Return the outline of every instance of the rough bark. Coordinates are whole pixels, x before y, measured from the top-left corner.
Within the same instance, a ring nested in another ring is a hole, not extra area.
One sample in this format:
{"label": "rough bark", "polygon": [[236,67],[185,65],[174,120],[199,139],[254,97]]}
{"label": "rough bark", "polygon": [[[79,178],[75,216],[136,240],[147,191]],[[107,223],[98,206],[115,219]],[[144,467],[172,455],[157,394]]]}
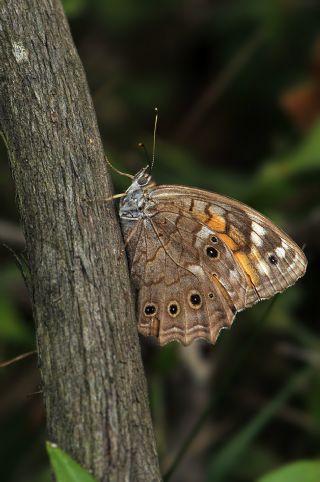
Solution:
{"label": "rough bark", "polygon": [[16,186],[17,200],[25,235],[27,256],[31,275],[31,293],[47,418],[48,438],[56,443],[89,469],[101,481],[158,481],[160,477],[137,334],[134,317],[134,312],[125,256],[118,257],[122,247],[121,235],[112,205],[89,204],[83,199],[110,196],[111,188],[95,116],[84,73],[73,43],[59,0],[3,0],[0,5],[0,129],[7,145]]}

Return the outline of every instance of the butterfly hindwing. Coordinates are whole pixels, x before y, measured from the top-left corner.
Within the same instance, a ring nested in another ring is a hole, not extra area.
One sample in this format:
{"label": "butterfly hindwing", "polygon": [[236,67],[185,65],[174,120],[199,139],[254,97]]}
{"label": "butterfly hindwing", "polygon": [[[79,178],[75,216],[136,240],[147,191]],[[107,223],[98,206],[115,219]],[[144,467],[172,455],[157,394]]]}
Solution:
{"label": "butterfly hindwing", "polygon": [[201,269],[202,259],[202,252],[196,248],[192,251],[190,244],[190,236],[181,238],[178,229],[172,229],[172,224],[160,213],[151,219],[142,221],[128,244],[128,252],[130,260],[132,279],[138,293],[137,307],[138,317],[138,328],[141,334],[156,336],[159,340],[160,344],[164,344],[175,339],[186,345],[190,344],[193,339],[204,338],[214,343],[222,327],[229,327],[235,315],[236,310],[232,301],[226,291],[210,273]]}

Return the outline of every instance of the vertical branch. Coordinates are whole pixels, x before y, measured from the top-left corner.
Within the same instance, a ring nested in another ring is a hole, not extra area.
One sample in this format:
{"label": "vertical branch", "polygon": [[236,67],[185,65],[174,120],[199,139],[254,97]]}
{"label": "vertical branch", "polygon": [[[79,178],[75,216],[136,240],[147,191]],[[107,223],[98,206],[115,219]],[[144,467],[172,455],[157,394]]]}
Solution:
{"label": "vertical branch", "polygon": [[134,315],[133,305],[125,256],[118,260],[122,240],[112,205],[89,205],[83,199],[110,196],[112,190],[104,160],[104,154],[84,73],[73,43],[59,0],[2,0],[0,7],[0,129],[7,145],[16,186],[17,199],[26,240],[26,248],[31,277],[31,292],[39,357],[47,416],[48,437],[89,469],[100,481],[159,481],[160,477]]}

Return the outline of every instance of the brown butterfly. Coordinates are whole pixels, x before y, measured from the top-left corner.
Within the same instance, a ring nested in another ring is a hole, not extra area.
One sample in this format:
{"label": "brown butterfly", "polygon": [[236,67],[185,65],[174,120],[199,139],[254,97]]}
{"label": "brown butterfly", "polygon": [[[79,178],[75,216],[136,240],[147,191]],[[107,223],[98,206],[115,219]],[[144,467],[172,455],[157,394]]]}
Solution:
{"label": "brown butterfly", "polygon": [[152,180],[148,165],[132,178],[132,183],[120,201],[120,218],[130,264],[132,280],[137,292],[138,331],[142,334],[157,337],[161,346],[175,339],[186,346],[199,337],[215,343],[221,329],[230,327],[237,312],[251,306],[260,300],[267,299],[291,286],[305,273],[307,261],[303,252],[287,235],[261,214],[240,202],[221,195],[194,188],[170,185],[156,186]]}

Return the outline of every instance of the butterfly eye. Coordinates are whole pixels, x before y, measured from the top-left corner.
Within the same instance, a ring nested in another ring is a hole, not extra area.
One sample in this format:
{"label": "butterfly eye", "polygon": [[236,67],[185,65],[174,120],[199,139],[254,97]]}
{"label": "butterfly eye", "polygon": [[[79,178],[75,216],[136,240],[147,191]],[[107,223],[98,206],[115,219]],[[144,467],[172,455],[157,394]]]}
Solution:
{"label": "butterfly eye", "polygon": [[173,300],[168,303],[168,307],[167,308],[168,312],[171,317],[177,317],[180,312],[180,307],[177,301]]}
{"label": "butterfly eye", "polygon": [[278,260],[276,256],[274,255],[270,255],[269,258],[268,257],[270,263],[274,265],[276,265],[278,262]]}
{"label": "butterfly eye", "polygon": [[199,309],[202,305],[202,299],[200,293],[196,291],[191,291],[188,296],[188,301],[191,308],[195,309]]}
{"label": "butterfly eye", "polygon": [[211,238],[211,242],[213,243],[217,243],[218,241],[217,237],[216,236],[212,236]]}
{"label": "butterfly eye", "polygon": [[155,315],[157,311],[157,306],[152,303],[147,303],[144,308],[144,312],[146,316],[151,316]]}
{"label": "butterfly eye", "polygon": [[148,184],[150,176],[146,174],[145,175],[137,179],[137,181],[139,185],[140,186],[144,186]]}
{"label": "butterfly eye", "polygon": [[206,252],[207,256],[213,258],[217,258],[219,254],[216,248],[215,248],[211,246],[207,246],[206,248]]}

